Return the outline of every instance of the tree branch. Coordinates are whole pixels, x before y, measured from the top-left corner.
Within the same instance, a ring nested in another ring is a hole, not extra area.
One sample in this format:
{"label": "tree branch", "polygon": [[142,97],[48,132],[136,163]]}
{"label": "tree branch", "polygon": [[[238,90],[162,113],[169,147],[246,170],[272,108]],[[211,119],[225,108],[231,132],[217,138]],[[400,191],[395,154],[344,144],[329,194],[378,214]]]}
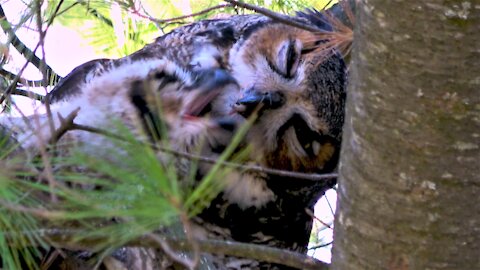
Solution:
{"label": "tree branch", "polygon": [[[31,50],[20,40],[11,27],[11,25],[8,21],[4,12],[2,5],[0,3],[0,25],[3,30],[9,37],[11,44],[15,47],[18,52],[24,56],[27,60],[29,62],[39,69],[41,68],[41,59],[35,55],[34,51]],[[47,74],[48,78],[52,78],[52,74],[56,78],[53,83],[58,82],[62,77],[56,74],[50,66],[46,65],[45,67]]]}
{"label": "tree branch", "polygon": [[[2,94],[0,97],[0,104],[2,104],[5,100],[11,93],[15,88],[16,90],[16,86],[19,81],[21,77],[21,76],[28,65],[30,63],[27,61],[22,67],[18,73],[13,80],[13,81],[9,86]],[[34,52],[39,48],[40,44],[37,44],[33,51]],[[0,7],[1,9],[1,4]]]}
{"label": "tree branch", "polygon": [[72,125],[74,125],[73,121],[76,116],[77,116],[79,111],[80,111],[80,108],[77,108],[71,112],[66,118],[64,118],[59,114],[57,115],[60,121],[60,126],[56,129],[55,130],[51,137],[49,141],[49,144],[56,144],[57,141],[70,129]]}
{"label": "tree branch", "polygon": [[[216,159],[174,150],[156,145],[151,145],[154,149],[180,157],[201,162],[210,163],[212,164],[219,163],[223,166],[239,170],[263,173],[268,174],[285,177],[316,181],[322,181],[339,177],[337,173],[320,174],[295,172],[268,168],[256,165],[245,165],[237,163],[224,161],[222,162]],[[76,130],[84,131],[98,134],[124,141],[127,139],[109,131],[98,128],[85,125],[81,125],[74,123],[74,119],[79,109],[72,111],[65,119],[60,116],[61,123],[60,127],[52,134],[51,142],[57,142],[67,131]]]}
{"label": "tree branch", "polygon": [[309,250],[313,250],[321,248],[326,247],[333,244],[333,241],[327,243],[316,245],[317,246],[313,246],[309,248],[307,249]]}
{"label": "tree branch", "polygon": [[[43,80],[31,80],[25,79],[20,77],[17,82],[23,85],[32,87],[36,87],[49,86],[44,84]],[[4,77],[5,79],[10,80],[15,80],[15,77],[18,75],[4,69],[0,69],[0,75]]]}
{"label": "tree branch", "polygon": [[332,230],[333,230],[333,227],[329,224],[328,224],[320,219],[316,216],[315,216],[314,212],[307,208],[305,208],[306,213],[311,217],[312,217],[312,219],[316,220],[323,225],[328,228]]}
{"label": "tree branch", "polygon": [[294,20],[289,16],[274,12],[265,8],[260,7],[242,2],[237,1],[233,0],[223,0],[226,2],[238,7],[247,9],[251,10],[285,24],[305,30],[312,32],[323,32],[319,28]]}
{"label": "tree branch", "polygon": [[177,17],[166,19],[157,19],[147,15],[141,13],[137,10],[135,9],[131,9],[131,13],[143,18],[147,19],[155,23],[161,24],[163,23],[167,23],[180,20],[198,16],[205,14],[214,10],[229,7],[233,7],[233,5],[229,4],[220,4],[200,11],[195,13],[185,15]]}
{"label": "tree branch", "polygon": [[44,100],[45,96],[38,94],[34,92],[23,89],[18,88],[14,88],[10,93],[11,95],[15,95],[27,97],[35,100],[42,101]]}
{"label": "tree branch", "polygon": [[[208,240],[197,240],[199,248],[203,252],[220,255],[226,255],[251,259],[271,263],[283,265],[299,269],[311,270],[325,270],[329,268],[329,265],[325,263],[303,254],[272,247],[232,241]],[[55,247],[65,248],[75,250],[92,250],[100,243],[104,243],[108,240],[108,236],[79,240],[70,232],[62,230],[46,230],[41,232],[41,236],[48,239]],[[188,240],[155,235],[170,246],[171,248],[182,251],[193,251],[191,246]],[[153,239],[148,235],[131,241],[125,246],[148,247],[159,247],[158,239]]]}
{"label": "tree branch", "polygon": [[154,233],[150,233],[145,236],[145,237],[150,240],[151,240],[159,246],[160,246],[163,252],[171,259],[181,264],[187,268],[187,269],[191,270],[195,269],[197,263],[191,260],[187,257],[182,256],[179,254],[174,250],[172,248],[169,242],[159,235]]}

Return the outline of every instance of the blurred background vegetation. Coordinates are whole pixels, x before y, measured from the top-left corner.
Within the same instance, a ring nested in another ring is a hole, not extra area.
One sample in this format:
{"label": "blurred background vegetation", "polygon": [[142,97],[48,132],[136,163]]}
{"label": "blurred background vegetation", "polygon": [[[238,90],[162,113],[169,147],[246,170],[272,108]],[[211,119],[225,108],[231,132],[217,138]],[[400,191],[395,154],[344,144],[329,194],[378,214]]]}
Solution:
{"label": "blurred background vegetation", "polygon": [[[227,6],[226,2],[213,0],[199,0],[195,1],[189,0],[172,1],[164,0],[143,0],[139,1],[127,0],[116,0],[114,1],[81,1],[71,4],[69,8],[58,17],[58,22],[77,31],[93,44],[97,50],[108,57],[119,57],[127,55],[141,48],[155,38],[181,25],[198,20],[224,17],[228,15],[251,13],[253,11]],[[325,0],[292,0],[270,1],[249,1],[244,2],[266,8],[270,10],[286,14],[292,14],[296,11],[305,9],[306,7],[320,9],[335,3],[337,1]],[[51,14],[60,0],[48,1],[47,14]],[[181,18],[186,15],[195,14],[207,10],[213,7],[220,7],[193,17]]]}

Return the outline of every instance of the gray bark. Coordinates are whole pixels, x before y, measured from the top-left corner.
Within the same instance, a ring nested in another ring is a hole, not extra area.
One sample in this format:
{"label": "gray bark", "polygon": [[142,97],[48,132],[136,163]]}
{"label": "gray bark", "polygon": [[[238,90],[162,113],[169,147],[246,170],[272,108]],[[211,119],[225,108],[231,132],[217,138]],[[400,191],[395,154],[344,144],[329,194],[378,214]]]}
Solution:
{"label": "gray bark", "polygon": [[444,0],[400,1],[364,0],[357,8],[357,19],[348,98],[346,123],[342,149],[332,269],[354,269],[480,269],[480,31],[480,1],[450,1]]}

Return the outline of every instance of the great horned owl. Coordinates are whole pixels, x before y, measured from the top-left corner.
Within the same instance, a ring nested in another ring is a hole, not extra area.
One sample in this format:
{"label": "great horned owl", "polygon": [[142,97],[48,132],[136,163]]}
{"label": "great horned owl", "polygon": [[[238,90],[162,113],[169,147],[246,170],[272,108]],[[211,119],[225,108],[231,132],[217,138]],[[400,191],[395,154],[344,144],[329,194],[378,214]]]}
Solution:
{"label": "great horned owl", "polygon": [[[253,145],[254,150],[248,161],[268,167],[305,172],[331,172],[337,163],[343,119],[345,96],[345,66],[340,55],[334,53],[326,55],[315,48],[322,42],[315,34],[279,23],[265,17],[256,15],[243,15],[225,19],[200,21],[177,29],[157,40],[143,49],[125,58],[114,60],[102,59],[87,63],[76,69],[61,82],[49,95],[51,102],[69,101],[76,95],[84,95],[83,82],[107,69],[135,69],[157,58],[166,58],[185,70],[199,72],[210,69],[220,68],[231,74],[241,87],[219,92],[204,109],[210,110],[210,114],[216,117],[230,117],[237,119],[256,113],[258,117],[246,138],[245,144]],[[245,242],[259,243],[302,252],[306,251],[312,220],[304,208],[312,208],[315,202],[335,181],[319,182],[256,173],[232,172],[223,193],[213,200],[212,204],[199,215],[197,221],[207,235]],[[144,105],[141,99],[136,101],[123,97],[122,106],[127,106],[144,118],[152,117],[149,107]],[[125,112],[116,111],[121,116],[125,116]],[[221,231],[221,236],[211,233]],[[113,104],[111,100],[104,102]]]}
{"label": "great horned owl", "polygon": [[[171,34],[160,38],[154,43],[132,56],[144,57],[155,52],[166,52],[167,56],[192,69],[219,67],[228,70],[241,86],[240,91],[219,94],[212,102],[211,114],[217,116],[229,115],[234,110],[234,116],[249,117],[253,112],[259,115],[248,134],[245,143],[253,146],[249,162],[267,167],[303,172],[331,172],[337,165],[344,115],[346,68],[341,56],[335,52],[325,52],[317,49],[323,41],[314,33],[288,26],[257,15],[235,16],[227,20],[202,21],[176,30]],[[203,227],[215,232],[214,236],[246,242],[263,244],[305,252],[308,242],[312,219],[304,210],[312,207],[317,200],[335,181],[318,182],[256,173],[230,173],[225,191],[214,200],[209,208],[199,215]],[[315,22],[321,29],[330,27],[325,21]],[[188,46],[169,52],[172,47],[179,46],[179,40]],[[318,18],[306,12],[302,18]],[[224,231],[223,235],[219,236],[219,231]]]}
{"label": "great horned owl", "polygon": [[[242,36],[230,49],[227,67],[243,90],[234,98],[230,96],[222,102],[226,107],[219,107],[227,112],[231,107],[237,113],[246,117],[253,113],[258,114],[258,118],[248,133],[246,141],[253,146],[250,162],[271,168],[284,169],[301,172],[332,172],[338,160],[344,114],[346,71],[345,65],[340,55],[335,53],[327,56],[315,49],[321,41],[312,33],[267,20]],[[243,173],[235,188],[244,193],[233,194],[242,200],[232,205],[232,193],[217,197],[209,208],[200,215],[203,220],[224,228],[228,228],[231,238],[238,241],[263,244],[302,252],[306,252],[312,221],[311,217],[305,212],[306,207],[311,209],[320,196],[333,184],[334,180],[314,183],[307,180],[252,173]],[[214,106],[215,113],[221,110]]]}

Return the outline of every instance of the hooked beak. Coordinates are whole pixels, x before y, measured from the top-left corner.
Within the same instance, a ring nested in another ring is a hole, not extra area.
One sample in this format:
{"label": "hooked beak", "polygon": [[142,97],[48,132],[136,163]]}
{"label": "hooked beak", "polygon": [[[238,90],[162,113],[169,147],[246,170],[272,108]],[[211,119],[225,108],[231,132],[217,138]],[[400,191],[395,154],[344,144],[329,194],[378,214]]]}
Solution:
{"label": "hooked beak", "polygon": [[277,91],[261,92],[251,89],[246,92],[243,98],[239,99],[234,106],[234,110],[241,115],[245,117],[249,117],[255,110],[275,109],[281,107],[285,102],[284,95]]}

